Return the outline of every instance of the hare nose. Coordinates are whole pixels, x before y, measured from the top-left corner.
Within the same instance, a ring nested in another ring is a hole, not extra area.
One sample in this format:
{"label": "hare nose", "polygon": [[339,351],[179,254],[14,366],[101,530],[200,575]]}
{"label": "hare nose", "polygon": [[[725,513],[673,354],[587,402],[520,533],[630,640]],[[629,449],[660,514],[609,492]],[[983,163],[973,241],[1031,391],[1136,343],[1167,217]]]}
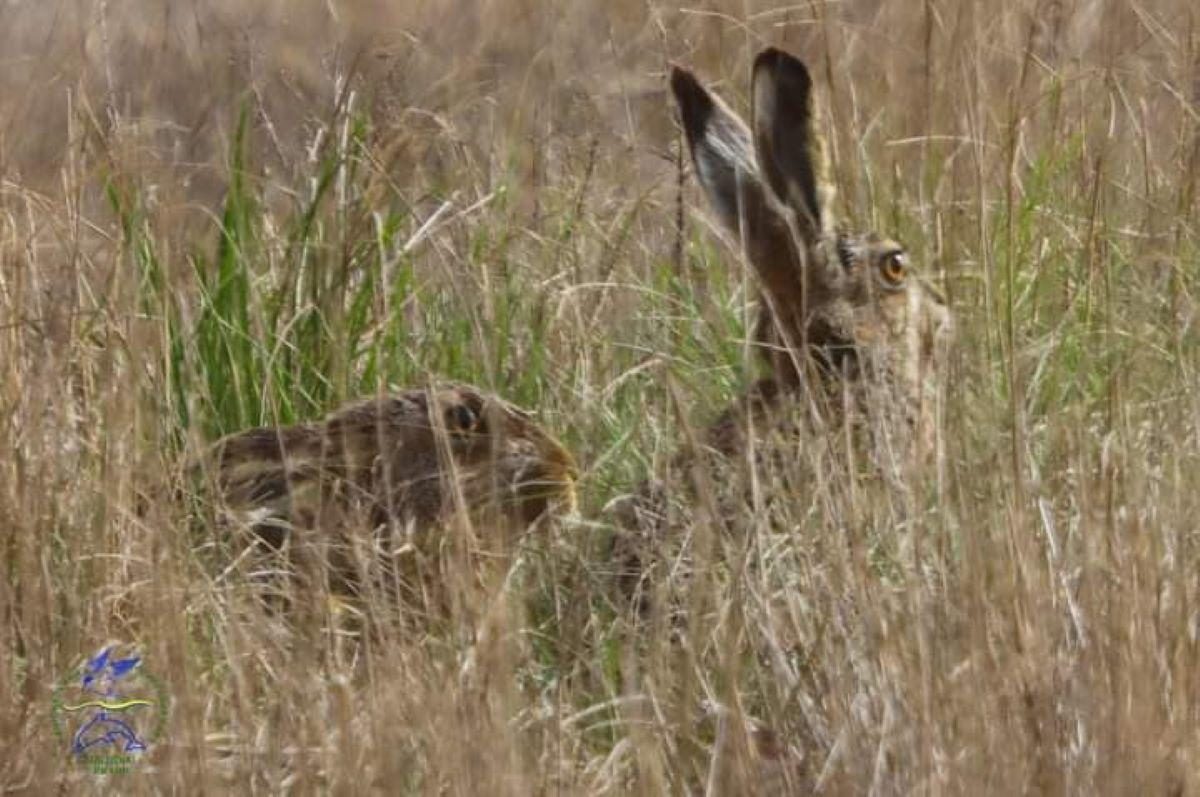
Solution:
{"label": "hare nose", "polygon": [[553,445],[553,451],[548,460],[556,466],[557,474],[563,481],[574,484],[579,476],[579,471],[574,458],[568,450],[555,441]]}
{"label": "hare nose", "polygon": [[529,487],[538,487],[566,501],[569,510],[573,510],[576,504],[576,483],[579,476],[579,472],[574,458],[569,451],[556,440],[548,437],[543,443],[535,456],[530,457],[523,462],[517,473],[517,484]]}

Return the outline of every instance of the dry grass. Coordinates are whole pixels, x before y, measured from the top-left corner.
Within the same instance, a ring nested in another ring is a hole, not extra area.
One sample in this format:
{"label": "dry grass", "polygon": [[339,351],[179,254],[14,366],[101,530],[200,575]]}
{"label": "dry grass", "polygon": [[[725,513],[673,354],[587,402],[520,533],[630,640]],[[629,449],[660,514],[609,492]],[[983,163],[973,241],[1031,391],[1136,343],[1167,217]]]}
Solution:
{"label": "dry grass", "polygon": [[[794,4],[535,3],[530,0],[189,4],[80,0],[0,8],[0,734],[0,784],[13,791],[107,790],[115,785],[73,769],[47,718],[55,680],[107,641],[138,642],[173,697],[167,734],[121,792],[740,793],[766,788],[750,747],[777,747],[770,778],[799,793],[1200,793],[1200,425],[1197,186],[1200,169],[1200,14],[1190,0],[860,1]],[[749,58],[765,42],[803,54],[831,99],[837,175],[846,218],[896,233],[948,295],[960,324],[938,465],[891,486],[832,467],[817,446],[795,467],[812,489],[774,488],[734,538],[710,527],[712,554],[676,628],[639,624],[613,597],[600,506],[647,474],[659,473],[681,437],[671,389],[699,426],[755,375],[743,341],[754,285],[709,232],[690,178],[679,215],[677,137],[663,79],[670,60],[691,63],[743,109]],[[194,508],[170,499],[186,457],[214,435],[246,424],[317,416],[347,396],[432,375],[473,380],[537,410],[586,463],[581,518],[523,543],[480,573],[446,573],[460,587],[451,621],[377,632],[357,645],[336,635],[319,599],[295,616],[265,610],[225,568],[230,552]],[[772,730],[749,737],[740,730],[749,717]]]}

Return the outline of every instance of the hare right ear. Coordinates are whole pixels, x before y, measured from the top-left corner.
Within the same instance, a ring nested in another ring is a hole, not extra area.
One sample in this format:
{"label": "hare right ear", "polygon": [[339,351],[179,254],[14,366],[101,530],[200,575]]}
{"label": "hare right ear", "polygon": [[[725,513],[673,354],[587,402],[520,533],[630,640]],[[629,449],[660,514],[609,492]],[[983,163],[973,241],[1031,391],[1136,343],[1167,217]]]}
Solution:
{"label": "hare right ear", "polygon": [[[704,88],[692,73],[677,66],[672,69],[670,83],[676,100],[698,180],[723,227],[743,245],[750,261],[760,271],[780,272],[778,260],[782,257],[786,261],[792,248],[786,222],[774,197],[769,197],[756,165],[750,131],[746,124],[717,97]],[[781,270],[792,280],[797,276],[790,264]]]}
{"label": "hare right ear", "polygon": [[788,53],[769,47],[756,57],[752,72],[753,124],[755,145],[759,166],[766,181],[775,195],[794,212],[803,244],[811,246],[833,230],[829,205],[832,199],[832,187],[826,178],[825,153],[815,120],[816,110],[811,76],[803,63]]}

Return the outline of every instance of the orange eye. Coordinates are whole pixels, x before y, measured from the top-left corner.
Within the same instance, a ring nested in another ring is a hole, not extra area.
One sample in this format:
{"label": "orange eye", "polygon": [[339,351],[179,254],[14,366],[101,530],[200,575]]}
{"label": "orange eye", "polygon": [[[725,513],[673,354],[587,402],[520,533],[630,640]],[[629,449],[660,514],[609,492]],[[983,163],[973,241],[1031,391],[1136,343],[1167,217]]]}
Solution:
{"label": "orange eye", "polygon": [[882,263],[882,273],[884,277],[889,283],[896,284],[900,283],[905,279],[907,270],[907,259],[904,253],[900,251],[895,251],[884,256]]}

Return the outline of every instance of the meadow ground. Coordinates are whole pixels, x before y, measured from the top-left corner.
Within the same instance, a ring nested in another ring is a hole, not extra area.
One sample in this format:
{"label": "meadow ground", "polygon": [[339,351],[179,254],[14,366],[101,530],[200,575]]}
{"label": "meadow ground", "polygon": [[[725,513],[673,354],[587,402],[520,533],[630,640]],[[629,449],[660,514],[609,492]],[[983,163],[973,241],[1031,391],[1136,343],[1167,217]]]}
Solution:
{"label": "meadow ground", "polygon": [[[585,794],[754,793],[767,787],[841,794],[1200,794],[1200,228],[1200,11],[1191,0],[852,0],[836,3],[472,0],[151,3],[79,0],[0,6],[0,784],[8,791]],[[665,465],[690,424],[703,425],[757,373],[745,341],[755,286],[739,261],[712,233],[687,167],[664,79],[671,61],[688,63],[744,111],[749,59],[767,43],[805,57],[829,101],[841,213],[855,226],[877,226],[905,241],[959,320],[937,460],[896,486],[831,468],[818,448],[750,512],[738,537],[713,529],[711,559],[691,583],[687,613],[646,623],[613,598],[604,504]],[[255,602],[202,508],[179,498],[184,462],[219,434],[254,424],[318,417],[346,398],[437,377],[473,381],[534,409],[582,461],[580,516],[522,542],[483,578],[467,572],[449,620],[347,641],[321,609],[283,614]],[[50,719],[55,683],[107,642],[136,642],[172,698],[165,728],[147,758],[129,775],[90,776],[72,765]],[[773,773],[747,752],[746,723],[773,731]]]}

